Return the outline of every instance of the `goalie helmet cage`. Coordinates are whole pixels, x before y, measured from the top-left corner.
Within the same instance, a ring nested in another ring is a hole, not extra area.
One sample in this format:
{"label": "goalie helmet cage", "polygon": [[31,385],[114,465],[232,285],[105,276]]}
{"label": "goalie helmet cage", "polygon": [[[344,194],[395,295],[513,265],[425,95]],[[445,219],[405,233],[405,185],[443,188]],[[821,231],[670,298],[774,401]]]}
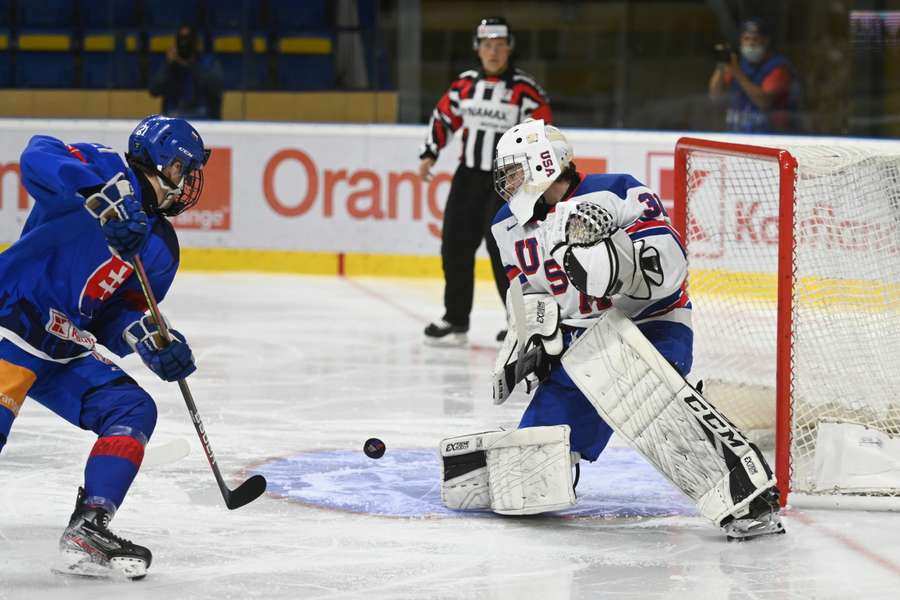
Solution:
{"label": "goalie helmet cage", "polygon": [[[821,441],[832,423],[860,425],[876,444],[900,449],[900,385],[891,364],[900,351],[900,156],[853,144],[776,148],[681,137],[675,148],[675,225],[685,241],[689,267],[689,287],[694,307],[695,357],[693,372],[705,382],[705,394],[738,426],[770,438],[774,430],[775,470],[783,505],[791,494],[802,493],[804,498],[892,497],[887,507],[899,506],[900,480],[867,478],[844,480],[830,476],[845,460],[824,450],[835,445]],[[900,466],[897,455],[883,463],[896,479]]]}

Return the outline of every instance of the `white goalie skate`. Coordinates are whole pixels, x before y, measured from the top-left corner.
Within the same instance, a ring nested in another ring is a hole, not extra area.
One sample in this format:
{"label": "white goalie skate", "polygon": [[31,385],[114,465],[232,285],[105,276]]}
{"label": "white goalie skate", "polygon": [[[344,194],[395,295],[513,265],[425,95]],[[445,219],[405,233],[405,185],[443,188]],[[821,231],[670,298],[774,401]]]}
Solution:
{"label": "white goalie skate", "polygon": [[748,515],[723,521],[722,527],[728,541],[743,541],[767,535],[786,533],[779,514],[778,488],[772,488],[755,499],[750,503]]}

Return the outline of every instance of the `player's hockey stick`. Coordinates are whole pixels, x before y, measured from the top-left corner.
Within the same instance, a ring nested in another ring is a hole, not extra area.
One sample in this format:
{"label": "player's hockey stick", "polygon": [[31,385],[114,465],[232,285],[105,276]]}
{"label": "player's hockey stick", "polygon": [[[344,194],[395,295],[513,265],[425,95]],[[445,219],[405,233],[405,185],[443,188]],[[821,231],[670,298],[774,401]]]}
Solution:
{"label": "player's hockey stick", "polygon": [[[253,476],[244,482],[234,490],[228,488],[218,467],[215,456],[206,431],[185,379],[179,379],[178,384],[191,417],[192,421],[227,507],[233,510],[250,503],[264,493],[267,483],[264,477],[258,474]],[[163,345],[170,343],[172,339],[149,284],[149,280],[139,256],[134,256],[133,265],[153,320],[157,323]]]}

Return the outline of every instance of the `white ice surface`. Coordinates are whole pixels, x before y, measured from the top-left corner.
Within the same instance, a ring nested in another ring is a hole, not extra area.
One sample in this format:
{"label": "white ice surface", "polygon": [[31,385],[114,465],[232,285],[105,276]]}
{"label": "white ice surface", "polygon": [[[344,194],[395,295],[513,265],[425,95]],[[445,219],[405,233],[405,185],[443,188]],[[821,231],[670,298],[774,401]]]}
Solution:
{"label": "white ice surface", "polygon": [[[609,499],[633,498],[639,515],[651,491],[659,502],[674,496],[664,482],[629,477],[629,471],[599,477],[602,459],[583,472],[584,497],[601,507],[592,516],[528,518],[468,517],[388,517],[315,507],[268,495],[234,512],[224,507],[175,385],[159,382],[133,356],[121,363],[157,399],[160,416],[152,444],[188,439],[193,453],[173,464],[143,468],[112,526],[117,532],[151,548],[155,558],[147,578],[139,582],[80,580],[51,574],[58,537],[69,516],[93,435],[72,427],[29,399],[0,458],[0,599],[323,598],[488,598],[492,599],[651,598],[805,599],[806,598],[900,598],[900,513],[791,510],[784,515],[788,535],[742,544],[727,544],[718,530],[673,499],[670,516],[624,516],[621,511],[602,512]],[[432,448],[444,436],[515,424],[528,398],[518,393],[501,408],[491,404],[489,376],[502,316],[492,285],[478,284],[471,337],[475,348],[442,350],[423,347],[420,332],[429,319],[440,316],[441,283],[433,281],[181,273],[162,308],[193,346],[200,369],[188,380],[227,479],[232,486],[271,459],[328,450],[360,457],[363,440],[374,435],[386,441],[388,455],[373,464],[390,482],[392,457],[403,457],[401,449]],[[302,484],[325,496],[343,492],[339,478],[308,477]],[[365,495],[365,485],[349,473],[347,483]]]}

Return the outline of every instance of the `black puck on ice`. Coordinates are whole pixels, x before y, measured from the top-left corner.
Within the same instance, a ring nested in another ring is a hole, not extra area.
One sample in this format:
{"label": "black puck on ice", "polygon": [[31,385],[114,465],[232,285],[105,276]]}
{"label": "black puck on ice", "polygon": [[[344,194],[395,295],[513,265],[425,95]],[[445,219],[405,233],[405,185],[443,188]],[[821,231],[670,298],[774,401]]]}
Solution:
{"label": "black puck on ice", "polygon": [[378,459],[382,457],[387,449],[385,445],[379,438],[369,438],[364,445],[364,452],[369,458]]}

